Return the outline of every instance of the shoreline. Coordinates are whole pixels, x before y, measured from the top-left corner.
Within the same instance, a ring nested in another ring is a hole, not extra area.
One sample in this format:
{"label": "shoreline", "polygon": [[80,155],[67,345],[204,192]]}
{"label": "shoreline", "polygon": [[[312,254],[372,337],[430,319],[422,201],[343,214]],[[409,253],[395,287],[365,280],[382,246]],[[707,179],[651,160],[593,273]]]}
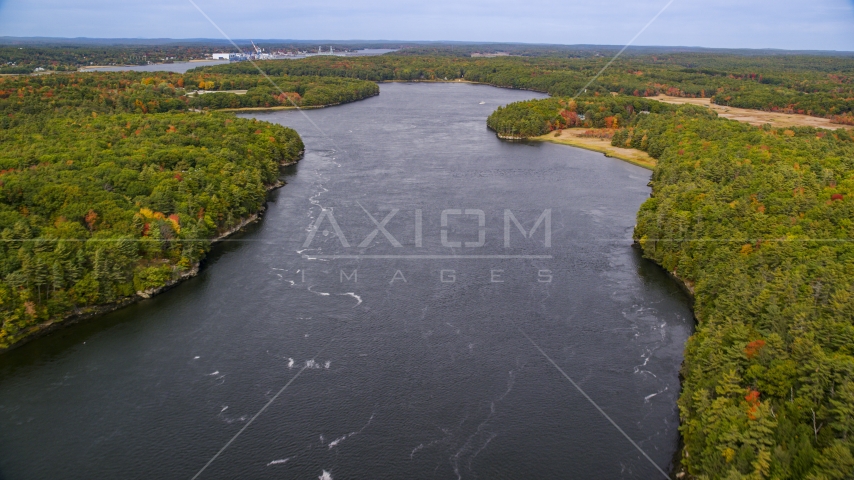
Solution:
{"label": "shoreline", "polygon": [[463,78],[447,79],[424,79],[402,80],[389,80],[373,81],[378,84],[387,83],[455,83],[460,84],[483,85],[498,88],[522,91],[528,91],[545,95],[549,98],[557,98],[545,91],[527,88],[499,85],[476,81],[467,80]]}
{"label": "shoreline", "polygon": [[527,140],[552,143],[580,148],[601,153],[608,157],[616,158],[649,170],[653,170],[658,162],[645,152],[639,150],[617,147],[611,145],[609,140],[592,137],[582,137],[575,135],[576,131],[586,131],[591,129],[582,129],[566,129],[559,131],[555,131],[560,135],[556,136],[554,131],[537,137],[533,137]]}
{"label": "shoreline", "polygon": [[[176,278],[159,287],[137,292],[131,296],[120,298],[112,303],[82,307],[60,319],[54,319],[29,327],[23,337],[12,343],[7,347],[0,347],[0,355],[8,352],[65,327],[75,325],[81,322],[112,312],[170,290],[185,281],[198,275],[206,258],[202,258],[188,270],[180,273]],[[228,237],[243,230],[248,226],[261,220],[266,209],[267,200],[258,211],[243,219],[235,226],[218,235],[210,240],[211,246],[219,243]],[[265,187],[268,193],[284,186],[287,183],[279,179],[274,183]],[[294,161],[280,164],[280,168],[295,165],[302,158],[304,151]]]}
{"label": "shoreline", "polygon": [[[455,79],[450,79],[446,80],[442,79],[424,79],[402,80],[388,80],[374,81],[379,84],[384,83],[461,83],[478,84],[482,84],[481,82],[477,82],[466,80],[462,78]],[[493,86],[499,88],[511,88],[509,87],[503,87],[487,84],[483,84],[486,85]]]}
{"label": "shoreline", "polygon": [[[666,274],[671,279],[688,298],[694,324],[694,332],[690,335],[693,336],[696,332],[696,326],[701,322],[697,316],[695,306],[696,302],[695,291],[695,285],[691,282],[681,278],[676,272],[672,272],[663,267],[660,263],[653,259],[643,255],[643,249],[637,240],[634,240],[631,246],[639,250],[643,259],[649,261]],[[688,474],[683,464],[683,460],[686,453],[685,448],[686,446],[683,435],[679,433],[677,447],[671,458],[668,472],[671,478],[682,479]],[[684,379],[681,372],[684,365],[684,351],[685,347],[683,344],[683,359],[680,365],[678,377],[679,379],[679,396],[681,396]],[[682,425],[681,413],[679,416],[679,425]]]}
{"label": "shoreline", "polygon": [[347,102],[340,102],[331,104],[307,106],[302,107],[292,106],[257,107],[250,107],[228,108],[212,110],[210,111],[236,113],[249,113],[254,112],[258,113],[291,110],[307,110],[318,109],[341,105],[360,101],[380,95],[378,93]]}
{"label": "shoreline", "polygon": [[[693,336],[696,332],[696,327],[700,322],[695,309],[696,300],[695,291],[695,284],[679,277],[677,273],[669,271],[654,259],[643,257],[648,260],[664,272],[668,277],[674,281],[679,288],[688,298],[694,324],[694,332],[690,335]],[[671,463],[670,475],[678,479],[683,478],[688,474],[683,464],[683,460],[686,454],[686,446],[683,435],[680,432],[677,448],[674,452]],[[680,364],[679,375],[679,396],[681,397],[684,380],[681,372],[685,362],[684,355],[685,346],[683,344],[683,359]],[[636,242],[632,246],[639,249],[643,255],[642,247]],[[681,413],[679,416],[679,425],[682,425]]]}
{"label": "shoreline", "polygon": [[527,137],[496,134],[499,139],[514,142],[532,141],[537,142],[545,142],[585,149],[603,154],[607,157],[615,158],[652,171],[658,162],[645,152],[633,149],[612,146],[609,140],[593,137],[581,137],[575,133],[596,129],[575,128],[559,130],[535,137]]}
{"label": "shoreline", "polygon": [[[646,257],[643,253],[643,248],[637,240],[633,240],[632,247],[638,249],[641,254],[642,258],[652,263],[670,278],[688,298],[694,324],[694,331],[692,337],[696,331],[696,327],[700,322],[695,309],[696,300],[695,289],[695,284],[682,278],[675,272],[670,271],[654,259]],[[670,476],[678,479],[685,478],[687,472],[683,464],[683,460],[685,457],[685,444],[683,435],[680,432],[677,447],[672,456],[669,472]],[[679,371],[679,393],[681,397],[681,390],[684,383],[684,379],[681,372],[684,365],[684,355]],[[679,425],[682,426],[682,419],[680,414],[679,421]],[[684,354],[684,345],[683,347],[683,356]]]}
{"label": "shoreline", "polygon": [[[616,158],[649,170],[655,170],[656,160],[640,150],[629,149],[611,146],[608,140],[592,137],[581,137],[570,134],[563,136],[565,130],[558,131],[558,137],[553,131],[537,137],[527,138],[518,136],[495,134],[500,139],[513,142],[535,141],[552,143],[584,149],[601,153],[608,157]],[[697,316],[695,308],[696,299],[694,283],[680,277],[677,272],[671,272],[654,259],[644,256],[642,246],[634,239],[632,246],[640,251],[643,258],[651,262],[668,276],[688,298],[695,329],[700,320]],[[677,448],[672,455],[669,471],[670,478],[683,478],[688,474],[683,464],[685,450],[684,438],[680,433]],[[684,380],[680,372],[679,379],[680,395]],[[678,424],[682,425],[681,415]],[[582,132],[580,128],[574,130]]]}
{"label": "shoreline", "polygon": [[229,108],[210,110],[218,112],[239,113],[264,112],[291,110],[295,110],[300,109],[304,110],[313,109],[324,108],[327,106],[309,106],[305,107],[285,106],[277,106],[273,107],[251,107]]}

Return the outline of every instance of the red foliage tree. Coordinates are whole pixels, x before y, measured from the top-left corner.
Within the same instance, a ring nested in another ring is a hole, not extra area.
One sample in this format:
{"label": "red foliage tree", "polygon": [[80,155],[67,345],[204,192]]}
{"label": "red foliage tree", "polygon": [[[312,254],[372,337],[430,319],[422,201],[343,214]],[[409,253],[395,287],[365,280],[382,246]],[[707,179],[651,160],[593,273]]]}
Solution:
{"label": "red foliage tree", "polygon": [[89,212],[85,215],[84,220],[88,227],[90,231],[94,231],[96,222],[98,218],[98,214],[93,210],[89,210]]}

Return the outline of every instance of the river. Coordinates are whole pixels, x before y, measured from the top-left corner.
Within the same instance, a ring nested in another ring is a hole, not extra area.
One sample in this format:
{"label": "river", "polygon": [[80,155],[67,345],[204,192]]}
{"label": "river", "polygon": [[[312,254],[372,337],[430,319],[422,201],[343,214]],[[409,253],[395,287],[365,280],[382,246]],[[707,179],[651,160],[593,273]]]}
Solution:
{"label": "river", "polygon": [[254,114],[255,118],[294,127],[308,146],[304,159],[285,173],[286,186],[272,193],[264,220],[215,248],[199,275],[162,295],[37,340],[0,357],[0,478],[321,478],[526,478],[645,479],[661,477],[652,461],[666,471],[678,446],[678,374],[684,343],[694,327],[689,302],[672,280],[630,246],[635,213],[648,194],[649,171],[593,152],[557,145],[502,142],[486,129],[485,118],[499,105],[542,95],[477,84],[382,84],[380,96],[333,108]]}

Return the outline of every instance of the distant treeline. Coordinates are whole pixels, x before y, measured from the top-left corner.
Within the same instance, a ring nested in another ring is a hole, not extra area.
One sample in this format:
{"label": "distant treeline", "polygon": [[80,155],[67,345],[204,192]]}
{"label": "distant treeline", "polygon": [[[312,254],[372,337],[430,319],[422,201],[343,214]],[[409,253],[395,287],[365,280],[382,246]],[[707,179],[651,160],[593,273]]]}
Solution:
{"label": "distant treeline", "polygon": [[[829,118],[840,123],[854,124],[854,58],[825,56],[747,56],[694,53],[674,53],[658,55],[638,55],[618,60],[588,85],[609,59],[602,57],[587,58],[523,57],[467,58],[456,56],[439,56],[385,55],[378,57],[315,57],[299,61],[290,60],[258,62],[262,69],[270,75],[307,75],[343,77],[377,81],[426,81],[463,80],[505,87],[534,90],[557,96],[593,96],[614,93],[642,97],[663,94],[684,97],[711,97],[716,104],[771,111],[798,113]],[[220,66],[204,67],[203,71],[235,74],[252,74],[256,67],[248,63],[234,63]]]}
{"label": "distant treeline", "polygon": [[109,46],[75,45],[60,46],[52,45],[34,45],[20,46],[0,46],[0,74],[28,74],[39,68],[49,71],[74,71],[83,66],[98,65],[145,65],[149,63],[161,63],[205,58],[205,56],[219,50],[215,48],[199,45],[163,46],[154,45],[148,46]]}
{"label": "distant treeline", "polygon": [[854,471],[854,212],[854,135],[846,130],[758,127],[719,118],[709,109],[691,105],[675,106],[627,96],[572,99],[555,98],[515,103],[499,109],[488,118],[490,127],[506,134],[538,135],[552,128],[590,127],[613,128],[612,145],[643,150],[659,161],[653,175],[653,196],[640,207],[634,237],[644,254],[681,279],[694,291],[697,329],[687,344],[682,372],[683,388],[679,402],[684,449],[680,453],[682,466],[693,479],[849,479]]}
{"label": "distant treeline", "polygon": [[[98,44],[94,42],[86,43],[75,43],[72,39],[59,43],[54,42],[0,45],[0,74],[30,74],[39,69],[49,72],[77,71],[82,66],[142,65],[181,62],[209,58],[211,54],[221,52],[236,53],[236,49],[230,44],[215,44],[199,42],[189,42],[179,44],[121,45]],[[299,50],[316,51],[319,45],[315,44],[278,42],[257,44],[268,51],[273,50],[295,51]],[[357,47],[352,45],[330,44],[323,44],[323,49],[328,50],[330,46],[339,51]],[[247,41],[238,43],[242,51],[251,52],[255,48]]]}

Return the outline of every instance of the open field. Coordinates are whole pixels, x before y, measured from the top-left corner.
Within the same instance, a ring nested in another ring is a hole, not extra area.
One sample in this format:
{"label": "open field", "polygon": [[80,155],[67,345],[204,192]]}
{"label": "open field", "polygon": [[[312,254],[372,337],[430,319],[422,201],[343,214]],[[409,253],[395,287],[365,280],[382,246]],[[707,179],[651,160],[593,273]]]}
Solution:
{"label": "open field", "polygon": [[709,98],[691,98],[675,97],[664,95],[649,97],[669,104],[690,104],[710,107],[721,117],[739,121],[759,126],[765,124],[770,124],[775,127],[782,127],[803,126],[828,129],[853,128],[854,127],[833,123],[829,119],[804,115],[762,111],[711,104]]}

